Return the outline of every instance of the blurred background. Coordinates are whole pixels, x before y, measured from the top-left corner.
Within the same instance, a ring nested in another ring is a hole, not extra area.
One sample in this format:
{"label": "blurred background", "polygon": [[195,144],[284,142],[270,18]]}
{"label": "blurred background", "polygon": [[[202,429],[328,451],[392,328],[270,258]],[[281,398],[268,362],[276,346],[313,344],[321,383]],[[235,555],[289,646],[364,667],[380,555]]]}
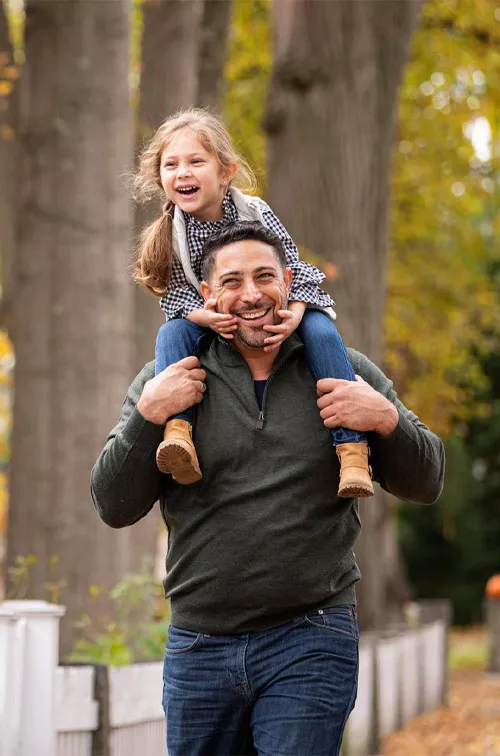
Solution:
{"label": "blurred background", "polygon": [[157,512],[125,531],[109,530],[97,519],[89,493],[89,471],[116,419],[130,380],[153,357],[155,333],[163,318],[157,301],[131,284],[134,239],[139,229],[159,212],[158,206],[134,207],[125,180],[134,169],[137,152],[166,116],[192,103],[216,109],[225,119],[237,146],[257,172],[259,187],[308,260],[322,268],[337,305],[338,326],[347,344],[364,352],[386,370],[404,403],[445,440],[448,460],[445,491],[436,505],[428,507],[398,502],[382,492],[362,505],[363,534],[356,552],[364,576],[359,589],[361,623],[366,630],[399,620],[412,598],[450,598],[456,625],[481,624],[485,581],[500,568],[500,52],[500,6],[492,0],[335,0],[25,0],[0,1],[0,238],[2,299],[0,309],[0,544],[3,596],[45,598],[69,608],[62,626],[62,653],[116,662],[154,655],[165,638],[158,595],[165,545]]}

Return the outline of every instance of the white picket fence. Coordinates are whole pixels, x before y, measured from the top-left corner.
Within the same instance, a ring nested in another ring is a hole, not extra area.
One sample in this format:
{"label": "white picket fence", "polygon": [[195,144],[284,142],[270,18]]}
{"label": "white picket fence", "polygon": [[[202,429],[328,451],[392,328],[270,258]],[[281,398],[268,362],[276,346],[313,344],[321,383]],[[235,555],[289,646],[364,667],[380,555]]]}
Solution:
{"label": "white picket fence", "polygon": [[[162,662],[144,663],[118,668],[57,665],[58,625],[64,609],[41,602],[2,602],[0,606],[0,756],[162,756],[166,753],[164,720],[162,706]],[[343,756],[366,756],[377,753],[378,738],[401,728],[408,720],[445,702],[447,682],[447,619],[440,617],[432,620],[432,611],[424,625],[413,628],[398,628],[380,635],[362,634],[360,647],[359,689],[355,708],[347,724],[342,751]]]}

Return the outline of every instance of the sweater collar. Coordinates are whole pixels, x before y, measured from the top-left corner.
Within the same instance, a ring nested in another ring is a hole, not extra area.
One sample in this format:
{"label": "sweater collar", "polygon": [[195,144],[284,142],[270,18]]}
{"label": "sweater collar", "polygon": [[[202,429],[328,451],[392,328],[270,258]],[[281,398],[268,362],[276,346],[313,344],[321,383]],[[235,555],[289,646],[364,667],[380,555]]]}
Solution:
{"label": "sweater collar", "polygon": [[[247,365],[246,361],[238,350],[234,348],[230,342],[218,336],[210,340],[210,351],[214,353],[220,363],[227,367],[231,367],[235,368]],[[292,352],[303,347],[302,341],[296,333],[292,333],[282,344],[272,369],[274,370],[287,359]]]}

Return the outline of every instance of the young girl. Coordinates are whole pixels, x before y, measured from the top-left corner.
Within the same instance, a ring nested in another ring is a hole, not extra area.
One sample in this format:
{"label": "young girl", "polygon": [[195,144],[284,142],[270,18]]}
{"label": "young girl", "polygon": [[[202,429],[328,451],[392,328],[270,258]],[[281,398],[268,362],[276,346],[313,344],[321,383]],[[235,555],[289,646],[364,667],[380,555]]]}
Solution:
{"label": "young girl", "polygon": [[[238,220],[257,220],[280,236],[286,250],[288,267],[293,271],[287,317],[283,319],[280,331],[266,339],[266,351],[274,349],[296,329],[304,343],[305,357],[315,379],[330,377],[356,380],[344,346],[331,317],[333,300],[318,287],[325,277],[318,269],[300,260],[294,242],[268,205],[257,197],[245,195],[235,187],[237,183],[253,187],[255,180],[251,169],[236,152],[224,124],[216,117],[203,110],[194,108],[177,113],[163,123],[142,153],[134,181],[135,195],[147,200],[158,194],[167,200],[161,216],[142,232],[134,274],[134,278],[160,299],[167,321],[159,330],[156,347],[156,373],[160,372],[173,363],[194,353],[196,342],[206,329],[211,329],[223,338],[232,339],[236,325],[231,315],[216,313],[214,300],[205,303],[200,293],[200,273],[203,245],[207,238],[217,230]],[[157,450],[157,465],[162,472],[171,474],[179,484],[189,484],[198,481],[202,476],[191,434],[191,409],[167,421],[163,441]],[[365,434],[337,427],[331,434],[341,465],[339,496],[372,496],[373,492],[368,463],[368,448]]]}

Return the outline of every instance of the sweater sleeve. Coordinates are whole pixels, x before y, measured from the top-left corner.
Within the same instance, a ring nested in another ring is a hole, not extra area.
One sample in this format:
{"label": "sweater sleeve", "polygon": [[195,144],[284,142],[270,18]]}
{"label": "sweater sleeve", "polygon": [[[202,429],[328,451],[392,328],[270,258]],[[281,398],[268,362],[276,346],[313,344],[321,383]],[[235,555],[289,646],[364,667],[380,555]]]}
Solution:
{"label": "sweater sleeve", "polygon": [[389,436],[383,437],[375,433],[369,433],[370,461],[373,471],[374,479],[387,491],[398,498],[424,504],[434,503],[442,492],[445,466],[445,457],[443,443],[424,423],[399,400],[391,382],[380,369],[364,356],[352,349],[347,350],[355,371],[359,375],[396,406],[399,417],[398,425]]}
{"label": "sweater sleeve", "polygon": [[162,477],[156,465],[155,456],[156,449],[163,436],[163,426],[149,422],[140,414],[136,407],[146,381],[154,376],[154,363],[148,363],[131,385],[124,401],[118,423],[108,436],[106,443],[91,472],[91,492],[94,504],[99,515],[104,522],[115,529],[131,525],[146,515],[152,508],[160,496]]}

